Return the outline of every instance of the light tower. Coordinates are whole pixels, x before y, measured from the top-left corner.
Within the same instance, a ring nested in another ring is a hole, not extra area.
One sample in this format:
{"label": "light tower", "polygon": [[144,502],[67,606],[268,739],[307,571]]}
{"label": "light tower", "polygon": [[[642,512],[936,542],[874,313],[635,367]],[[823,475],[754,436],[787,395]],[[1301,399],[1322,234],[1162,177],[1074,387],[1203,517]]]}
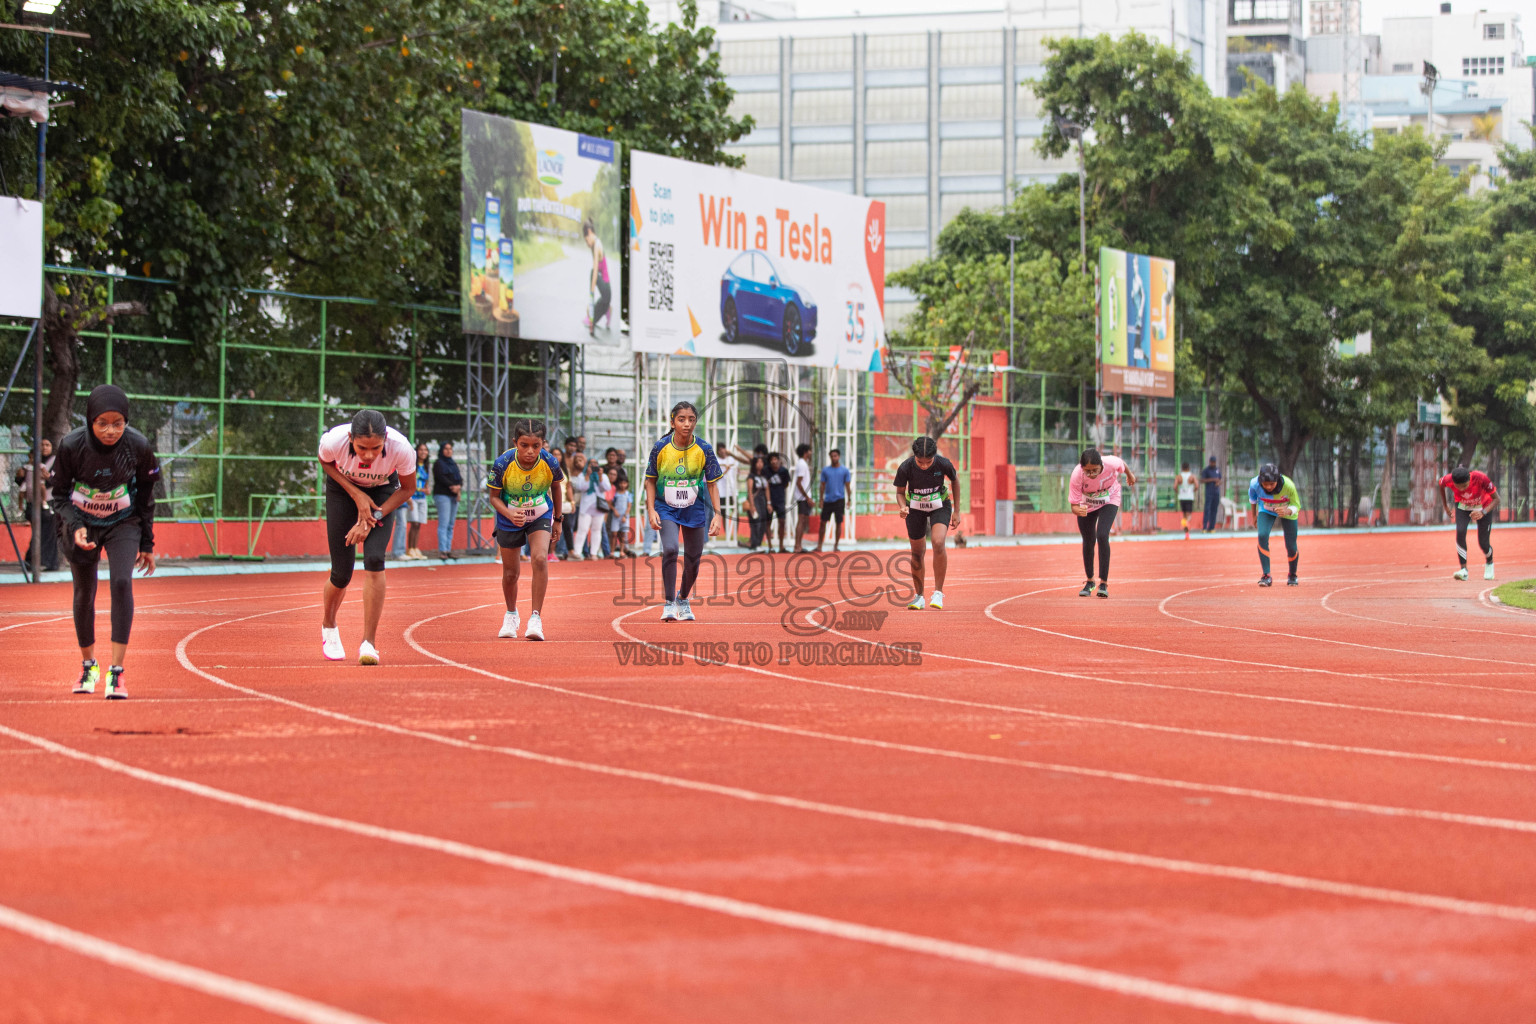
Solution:
{"label": "light tower", "polygon": [[1346,123],[1357,130],[1365,130],[1365,116],[1362,91],[1362,80],[1364,72],[1364,42],[1360,29],[1360,0],[1339,0],[1341,11],[1342,53],[1342,75],[1340,95],[1342,110]]}

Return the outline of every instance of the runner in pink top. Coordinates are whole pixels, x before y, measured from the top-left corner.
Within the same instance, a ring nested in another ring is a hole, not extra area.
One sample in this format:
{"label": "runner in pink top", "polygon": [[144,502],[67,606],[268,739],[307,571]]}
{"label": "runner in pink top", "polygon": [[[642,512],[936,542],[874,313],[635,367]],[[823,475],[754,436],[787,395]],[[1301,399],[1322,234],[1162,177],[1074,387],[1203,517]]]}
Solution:
{"label": "runner in pink top", "polygon": [[1079,466],[1074,469],[1069,482],[1069,502],[1076,516],[1083,541],[1083,557],[1086,581],[1078,596],[1085,597],[1094,594],[1094,551],[1097,544],[1099,568],[1097,594],[1100,598],[1108,598],[1107,584],[1110,556],[1109,535],[1122,501],[1121,476],[1133,487],[1137,479],[1124,461],[1117,456],[1100,454],[1097,449],[1087,448],[1081,455]]}

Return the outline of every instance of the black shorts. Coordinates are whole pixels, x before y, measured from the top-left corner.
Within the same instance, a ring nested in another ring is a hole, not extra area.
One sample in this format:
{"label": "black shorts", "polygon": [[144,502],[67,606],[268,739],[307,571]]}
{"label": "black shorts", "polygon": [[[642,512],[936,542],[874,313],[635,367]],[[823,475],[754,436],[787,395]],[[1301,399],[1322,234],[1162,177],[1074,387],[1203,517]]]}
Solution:
{"label": "black shorts", "polygon": [[1181,512],[1187,514],[1192,512],[1194,507],[1194,503],[1193,499],[1179,499],[1179,505]]}
{"label": "black shorts", "polygon": [[[331,560],[330,582],[336,587],[343,589],[349,585],[354,572],[356,560],[356,546],[346,544],[346,537],[358,519],[357,507],[347,490],[327,475],[324,490],[328,543]],[[364,570],[368,572],[383,572],[396,516],[386,515],[362,541]],[[358,488],[378,506],[382,506],[398,487],[398,479],[393,473],[389,482],[370,488]]]}
{"label": "black shorts", "polygon": [[552,532],[553,515],[548,514],[526,524],[521,529],[507,530],[498,527],[495,531],[496,539],[499,547],[509,549],[520,549],[530,540],[533,533],[542,532],[548,533]]}
{"label": "black shorts", "polygon": [[925,538],[930,527],[936,525],[943,525],[947,527],[951,524],[952,506],[946,503],[942,508],[928,512],[909,509],[906,519],[909,539],[914,540],[920,540]]}
{"label": "black shorts", "polygon": [[809,500],[797,500],[797,512],[800,518],[808,518],[812,512],[812,502]]}
{"label": "black shorts", "polygon": [[770,521],[776,517],[782,522],[786,517],[786,512],[782,500],[778,503],[770,503],[767,520]]}
{"label": "black shorts", "polygon": [[846,499],[838,499],[834,501],[823,501],[822,506],[821,517],[824,522],[834,518],[841,524],[845,513]]}

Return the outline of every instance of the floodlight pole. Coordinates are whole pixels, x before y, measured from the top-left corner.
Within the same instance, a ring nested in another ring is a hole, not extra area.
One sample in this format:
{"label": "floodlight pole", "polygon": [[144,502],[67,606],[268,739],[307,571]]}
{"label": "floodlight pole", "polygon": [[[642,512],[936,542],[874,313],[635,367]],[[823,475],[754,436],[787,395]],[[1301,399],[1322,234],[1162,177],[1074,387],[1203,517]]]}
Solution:
{"label": "floodlight pole", "polygon": [[1423,84],[1420,89],[1427,96],[1428,110],[1427,136],[1432,142],[1436,135],[1434,117],[1434,94],[1439,76],[1436,66],[1426,61],[1423,65]]}
{"label": "floodlight pole", "polygon": [[[32,485],[30,498],[31,512],[31,579],[33,583],[39,583],[42,566],[42,500],[43,489],[41,485],[43,420],[42,390],[45,334],[39,322],[34,348],[33,387],[33,464],[28,478]],[[41,207],[45,201],[45,175],[47,118],[39,126],[37,156],[37,201]],[[51,68],[51,32],[44,34],[45,47],[44,82],[49,80]]]}
{"label": "floodlight pole", "polygon": [[1014,273],[1015,261],[1015,246],[1017,241],[1021,240],[1021,236],[1013,235],[1008,235],[1009,247],[1009,274],[1010,278],[1009,297],[1009,367],[1012,368],[1015,364],[1014,334],[1015,310],[1015,277]]}

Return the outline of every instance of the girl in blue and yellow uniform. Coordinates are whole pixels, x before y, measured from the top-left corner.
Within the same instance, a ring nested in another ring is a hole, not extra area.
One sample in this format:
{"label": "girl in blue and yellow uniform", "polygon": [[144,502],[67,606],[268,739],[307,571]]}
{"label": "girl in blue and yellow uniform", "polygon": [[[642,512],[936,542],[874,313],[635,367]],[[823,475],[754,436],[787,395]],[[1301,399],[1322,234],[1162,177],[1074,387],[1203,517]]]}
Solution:
{"label": "girl in blue and yellow uniform", "polygon": [[[649,525],[660,534],[665,602],[662,621],[695,620],[688,598],[698,575],[700,561],[707,537],[723,534],[717,481],[724,476],[711,446],[693,436],[699,413],[690,402],[678,402],[670,412],[671,431],[654,445],[647,464],[645,483]],[[677,563],[680,536],[684,561],[681,586],[677,586]],[[700,490],[707,485],[707,504],[700,499]]]}
{"label": "girl in blue and yellow uniform", "polygon": [[553,530],[563,518],[561,496],[564,473],[544,446],[544,425],[524,418],[512,424],[514,447],[502,453],[493,463],[487,482],[490,503],[496,511],[495,528],[502,566],[502,587],[507,609],[498,637],[516,638],[519,625],[517,595],[520,572],[520,552],[525,543],[529,546],[532,572],[532,609],[525,635],[528,640],[545,640],[540,613],[548,582],[548,554]]}

